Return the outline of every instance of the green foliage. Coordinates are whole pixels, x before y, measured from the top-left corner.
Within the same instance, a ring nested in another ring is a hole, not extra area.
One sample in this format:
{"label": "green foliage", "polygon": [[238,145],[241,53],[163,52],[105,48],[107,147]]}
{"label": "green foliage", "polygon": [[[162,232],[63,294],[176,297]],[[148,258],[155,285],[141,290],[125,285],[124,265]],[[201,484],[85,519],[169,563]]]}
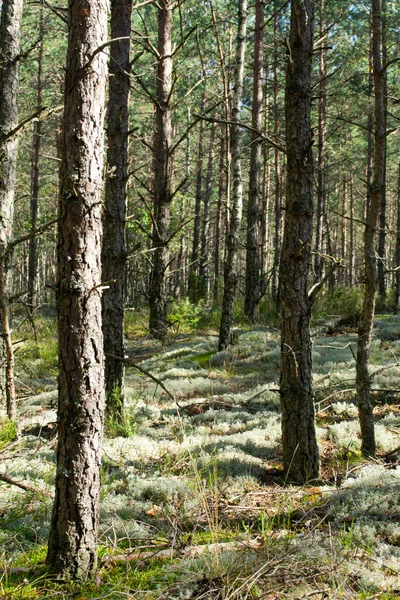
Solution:
{"label": "green foliage", "polygon": [[123,405],[120,388],[115,387],[111,393],[107,394],[106,405],[105,432],[107,436],[111,438],[122,437],[129,437],[135,434],[136,426],[135,415],[129,411],[125,410]]}
{"label": "green foliage", "polygon": [[142,308],[137,310],[135,309],[129,309],[125,311],[124,322],[124,333],[127,338],[135,338],[141,336],[145,336],[148,332],[148,309]]}
{"label": "green foliage", "polygon": [[335,289],[324,294],[322,293],[318,296],[313,309],[313,314],[316,316],[328,316],[337,315],[345,317],[352,317],[360,314],[362,309],[363,296],[362,287],[357,287],[347,288],[344,286],[339,285]]}
{"label": "green foliage", "polygon": [[4,448],[11,442],[15,440],[18,432],[17,425],[14,421],[5,418],[0,420],[0,449]]}
{"label": "green foliage", "polygon": [[191,303],[187,296],[185,299],[179,302],[174,302],[171,307],[168,316],[169,321],[176,332],[187,333],[197,328],[203,313],[203,300],[201,300],[196,304]]}

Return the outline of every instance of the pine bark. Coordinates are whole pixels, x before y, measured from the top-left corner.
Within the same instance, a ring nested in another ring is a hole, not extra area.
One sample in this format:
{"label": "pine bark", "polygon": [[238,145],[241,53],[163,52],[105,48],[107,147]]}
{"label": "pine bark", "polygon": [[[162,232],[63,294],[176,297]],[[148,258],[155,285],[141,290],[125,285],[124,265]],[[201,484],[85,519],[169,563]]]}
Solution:
{"label": "pine bark", "polygon": [[291,480],[302,484],[319,476],[319,453],[316,439],[314,402],[312,386],[312,363],[310,330],[309,325],[311,308],[308,293],[308,286],[311,255],[313,204],[313,179],[312,134],[310,114],[311,110],[311,77],[313,42],[314,4],[312,0],[292,0],[289,44],[287,50],[286,96],[285,101],[287,161],[287,188],[284,232],[281,256],[280,285],[281,313],[281,369],[280,386],[282,417],[282,440],[285,475]]}
{"label": "pine bark", "polygon": [[242,218],[243,202],[243,188],[241,168],[241,137],[240,128],[238,124],[239,120],[242,101],[244,72],[244,62],[246,41],[247,19],[247,0],[240,0],[238,11],[238,32],[235,64],[236,64],[232,111],[231,142],[233,176],[232,181],[232,197],[229,209],[229,228],[226,243],[226,258],[224,268],[224,289],[219,337],[219,350],[225,349],[232,343],[233,331],[234,303],[239,279],[238,266],[239,232]]}
{"label": "pine bark", "polygon": [[370,187],[364,235],[364,256],[365,278],[363,309],[358,331],[357,359],[356,364],[356,379],[357,399],[362,443],[361,448],[364,455],[375,456],[376,448],[373,415],[373,404],[371,394],[371,376],[369,372],[369,363],[372,333],[375,311],[375,303],[378,286],[378,278],[375,249],[376,235],[379,213],[385,181],[385,157],[386,135],[385,124],[384,75],[381,58],[381,0],[371,0],[372,26],[372,60],[374,87],[374,104],[375,118],[374,133],[375,143],[373,177]]}
{"label": "pine bark", "polygon": [[122,412],[124,395],[124,363],[114,357],[124,357],[124,342],[123,338],[126,260],[126,239],[125,234],[128,167],[128,149],[130,70],[130,42],[132,7],[132,0],[111,0],[111,39],[125,38],[110,45],[108,125],[107,176],[105,190],[105,207],[102,255],[102,281],[107,283],[110,287],[102,296],[102,313],[105,360],[105,379],[107,400],[106,405],[107,414],[114,417]]}
{"label": "pine bark", "polygon": [[246,270],[245,291],[245,300],[244,313],[251,323],[257,320],[258,314],[258,307],[261,297],[260,248],[260,218],[262,190],[261,185],[262,145],[261,133],[262,127],[263,92],[263,48],[264,26],[264,5],[263,0],[256,0],[255,7],[254,59],[253,80],[252,129],[253,129],[250,162],[249,185],[249,192],[247,212]]}
{"label": "pine bark", "polygon": [[48,547],[47,562],[51,569],[66,578],[84,580],[92,577],[96,570],[104,407],[105,408],[103,343],[101,316],[101,251],[102,217],[103,138],[105,91],[107,72],[107,54],[98,50],[107,41],[107,0],[69,0],[69,30],[65,87],[60,188],[58,266],[59,395],[58,400],[58,434],[56,488]]}
{"label": "pine bark", "polygon": [[9,248],[12,232],[16,178],[17,147],[18,143],[17,136],[12,133],[18,123],[18,106],[20,51],[20,38],[22,18],[22,0],[3,0],[1,13],[0,36],[0,322],[1,326],[0,359],[0,389],[6,400],[7,414],[10,419],[16,419],[16,402],[14,382],[14,355],[12,343],[10,321],[10,280],[11,253]]}
{"label": "pine bark", "polygon": [[171,187],[171,171],[169,162],[171,141],[171,112],[170,99],[172,88],[172,3],[168,0],[161,0],[158,6],[158,52],[160,57],[157,65],[156,88],[156,124],[154,148],[154,222],[152,238],[153,262],[149,285],[150,318],[149,323],[150,334],[156,338],[161,339],[165,338],[167,331],[167,283],[166,279],[169,257],[168,247],[170,231],[170,207],[172,198]]}

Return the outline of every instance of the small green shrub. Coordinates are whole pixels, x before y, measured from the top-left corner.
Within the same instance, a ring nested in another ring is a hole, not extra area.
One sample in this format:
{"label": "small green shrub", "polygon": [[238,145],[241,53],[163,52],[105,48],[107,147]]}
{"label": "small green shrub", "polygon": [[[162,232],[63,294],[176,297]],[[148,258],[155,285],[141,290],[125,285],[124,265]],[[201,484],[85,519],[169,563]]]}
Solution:
{"label": "small green shrub", "polygon": [[169,321],[176,332],[188,333],[192,330],[197,328],[203,313],[203,300],[201,300],[196,304],[191,303],[188,297],[179,302],[174,302],[171,307],[168,317]]}
{"label": "small green shrub", "polygon": [[11,442],[15,440],[17,436],[17,426],[15,422],[11,420],[7,419],[0,419],[0,450],[6,446]]}
{"label": "small green shrub", "polygon": [[348,288],[339,284],[333,291],[322,293],[318,296],[313,309],[314,316],[325,316],[338,315],[348,317],[360,314],[362,309],[363,295],[362,287],[354,287]]}

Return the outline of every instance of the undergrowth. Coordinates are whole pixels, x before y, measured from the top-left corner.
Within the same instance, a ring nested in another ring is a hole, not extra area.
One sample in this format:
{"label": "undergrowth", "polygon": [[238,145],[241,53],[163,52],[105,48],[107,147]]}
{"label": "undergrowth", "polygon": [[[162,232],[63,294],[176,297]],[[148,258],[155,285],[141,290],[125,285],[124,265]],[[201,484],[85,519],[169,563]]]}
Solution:
{"label": "undergrowth", "polygon": [[[218,352],[216,332],[204,327],[204,308],[194,311],[186,302],[176,308],[176,330],[164,346],[145,337],[143,313],[129,312],[126,319],[127,349],[145,370],[159,378],[175,400],[144,374],[127,367],[123,417],[107,420],[103,459],[98,577],[92,582],[80,585],[58,581],[47,573],[44,563],[52,500],[45,494],[53,489],[55,463],[54,392],[38,393],[35,377],[54,368],[54,329],[39,325],[37,342],[22,342],[18,367],[20,380],[35,390],[35,395],[25,393],[19,404],[21,439],[14,446],[9,422],[2,416],[0,434],[1,467],[14,479],[29,483],[37,493],[1,483],[0,508],[0,597],[10,599],[56,598],[63,599],[126,598],[146,600],[229,600],[290,598],[393,599],[400,595],[400,529],[398,525],[398,506],[400,502],[400,467],[398,455],[400,420],[397,392],[384,394],[376,388],[394,388],[400,346],[395,334],[397,318],[380,316],[376,323],[373,357],[377,374],[375,385],[378,458],[367,462],[360,452],[359,430],[355,402],[354,333],[317,334],[314,338],[314,386],[316,393],[317,432],[322,456],[322,479],[313,486],[291,487],[282,479],[278,382],[279,378],[279,341],[276,329],[261,325],[251,328],[246,322],[235,333],[236,344],[223,353]],[[348,302],[350,312],[357,308],[357,295],[343,298],[338,291],[335,302]],[[188,330],[198,326],[196,336]]]}

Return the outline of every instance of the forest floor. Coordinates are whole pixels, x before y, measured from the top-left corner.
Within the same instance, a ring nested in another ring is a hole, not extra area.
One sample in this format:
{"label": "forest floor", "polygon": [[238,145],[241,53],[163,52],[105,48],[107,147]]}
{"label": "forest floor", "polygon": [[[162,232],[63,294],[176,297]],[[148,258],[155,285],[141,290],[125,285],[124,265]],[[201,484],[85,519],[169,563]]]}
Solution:
{"label": "forest floor", "polygon": [[356,332],[327,322],[316,323],[313,330],[313,354],[318,436],[322,467],[320,480],[303,487],[292,486],[282,477],[278,383],[279,373],[279,332],[263,326],[235,330],[235,343],[227,352],[218,353],[216,330],[174,334],[164,346],[137,333],[134,328],[127,328],[127,353],[133,362],[162,382],[162,386],[130,365],[126,370],[126,416],[123,423],[108,423],[104,449],[98,578],[91,583],[79,587],[47,576],[44,565],[54,482],[56,435],[56,348],[54,324],[43,320],[38,328],[37,341],[21,341],[17,346],[19,403],[21,438],[11,444],[4,414],[0,426],[0,472],[27,486],[27,490],[0,481],[0,599],[58,598],[63,599],[126,598],[146,600],[171,599],[223,600],[299,598],[381,598],[385,600],[400,598],[400,317],[380,316],[376,319],[371,357],[378,455],[374,461],[361,457],[355,394]]}

